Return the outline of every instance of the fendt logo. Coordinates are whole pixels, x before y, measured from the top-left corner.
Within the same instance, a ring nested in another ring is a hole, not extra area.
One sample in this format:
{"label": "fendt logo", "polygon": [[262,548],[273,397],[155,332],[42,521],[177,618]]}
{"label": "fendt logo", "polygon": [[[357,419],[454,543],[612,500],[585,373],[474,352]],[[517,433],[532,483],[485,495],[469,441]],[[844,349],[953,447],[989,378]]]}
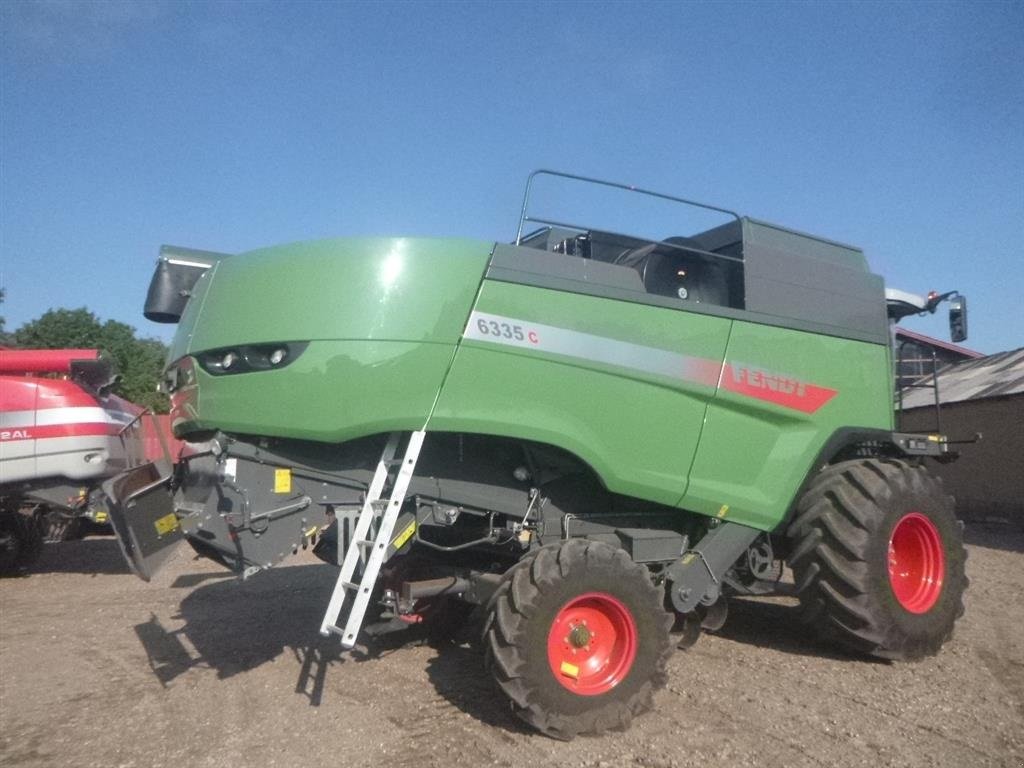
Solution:
{"label": "fendt logo", "polygon": [[734,382],[738,384],[744,384],[750,387],[766,389],[775,392],[780,392],[786,394],[794,394],[798,397],[804,397],[806,393],[806,384],[798,380],[763,370],[744,366],[731,366]]}
{"label": "fendt logo", "polygon": [[725,364],[722,379],[722,388],[737,394],[755,398],[809,414],[815,412],[835,396],[838,391],[744,364],[735,362]]}

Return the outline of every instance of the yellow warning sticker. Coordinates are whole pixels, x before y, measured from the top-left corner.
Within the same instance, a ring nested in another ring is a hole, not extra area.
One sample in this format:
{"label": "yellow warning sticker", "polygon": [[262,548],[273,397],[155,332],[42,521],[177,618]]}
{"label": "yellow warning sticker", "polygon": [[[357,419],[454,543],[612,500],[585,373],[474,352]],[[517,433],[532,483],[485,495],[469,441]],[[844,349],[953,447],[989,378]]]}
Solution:
{"label": "yellow warning sticker", "polygon": [[579,673],[579,666],[563,661],[560,666],[560,672],[564,675],[573,679],[578,679]]}
{"label": "yellow warning sticker", "polygon": [[729,511],[729,507],[727,504],[723,504],[720,508],[717,514],[717,518],[724,518]]}
{"label": "yellow warning sticker", "polygon": [[107,521],[108,517],[108,513],[104,510],[97,510],[94,515],[94,519],[96,523],[103,523]]}
{"label": "yellow warning sticker", "polygon": [[275,469],[274,484],[274,493],[282,494],[283,493],[291,493],[292,489],[292,473],[290,469],[286,468],[282,468]]}
{"label": "yellow warning sticker", "polygon": [[416,527],[416,521],[414,520],[392,541],[392,545],[396,550],[401,548],[409,539],[414,534]]}
{"label": "yellow warning sticker", "polygon": [[179,525],[177,517],[174,513],[170,513],[154,521],[154,526],[158,534],[162,536],[167,534],[177,529]]}

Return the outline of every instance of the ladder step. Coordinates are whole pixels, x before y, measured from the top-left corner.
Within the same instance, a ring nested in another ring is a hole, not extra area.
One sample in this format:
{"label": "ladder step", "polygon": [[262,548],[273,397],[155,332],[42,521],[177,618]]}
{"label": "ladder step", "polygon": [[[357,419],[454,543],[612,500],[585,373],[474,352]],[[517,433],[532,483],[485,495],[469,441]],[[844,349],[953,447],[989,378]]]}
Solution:
{"label": "ladder step", "polygon": [[[421,430],[410,433],[403,459],[394,459],[402,434],[395,432],[389,437],[366,495],[342,564],[341,571],[321,626],[321,635],[340,634],[342,648],[352,648],[355,644],[381,567],[387,556],[387,543],[391,536],[411,480],[426,432]],[[352,604],[343,631],[335,626],[349,590],[352,594]],[[386,501],[381,497],[393,467],[398,467]],[[359,583],[352,581],[361,562],[363,568]]]}

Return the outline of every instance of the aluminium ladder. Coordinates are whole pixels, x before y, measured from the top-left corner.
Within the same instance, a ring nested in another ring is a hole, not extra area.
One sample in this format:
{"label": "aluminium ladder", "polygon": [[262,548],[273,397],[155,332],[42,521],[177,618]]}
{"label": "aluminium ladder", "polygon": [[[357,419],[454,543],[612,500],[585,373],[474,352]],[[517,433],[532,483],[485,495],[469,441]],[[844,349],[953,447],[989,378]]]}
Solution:
{"label": "aluminium ladder", "polygon": [[[320,635],[339,634],[343,648],[350,649],[354,646],[373,591],[380,568],[384,561],[392,533],[411,481],[426,432],[420,429],[411,433],[403,458],[397,463],[395,458],[402,433],[396,432],[389,436],[366,495],[334,589],[320,628]],[[343,629],[336,625],[348,591],[355,591],[355,598]],[[385,506],[381,512],[380,498],[392,468],[400,463],[399,469],[393,480],[390,495]],[[357,565],[363,560],[365,549],[370,549],[359,582],[353,580]],[[374,538],[369,538],[371,524],[379,513],[381,519]]]}

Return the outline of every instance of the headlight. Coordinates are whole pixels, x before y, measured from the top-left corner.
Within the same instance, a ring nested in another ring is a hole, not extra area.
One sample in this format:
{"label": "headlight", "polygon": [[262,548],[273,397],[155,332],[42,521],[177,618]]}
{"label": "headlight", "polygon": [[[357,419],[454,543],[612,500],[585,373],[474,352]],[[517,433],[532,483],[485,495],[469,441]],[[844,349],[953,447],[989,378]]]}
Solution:
{"label": "headlight", "polygon": [[235,374],[284,368],[300,356],[307,346],[309,342],[278,342],[270,344],[248,345],[207,351],[196,355],[200,365],[207,373],[214,375]]}

